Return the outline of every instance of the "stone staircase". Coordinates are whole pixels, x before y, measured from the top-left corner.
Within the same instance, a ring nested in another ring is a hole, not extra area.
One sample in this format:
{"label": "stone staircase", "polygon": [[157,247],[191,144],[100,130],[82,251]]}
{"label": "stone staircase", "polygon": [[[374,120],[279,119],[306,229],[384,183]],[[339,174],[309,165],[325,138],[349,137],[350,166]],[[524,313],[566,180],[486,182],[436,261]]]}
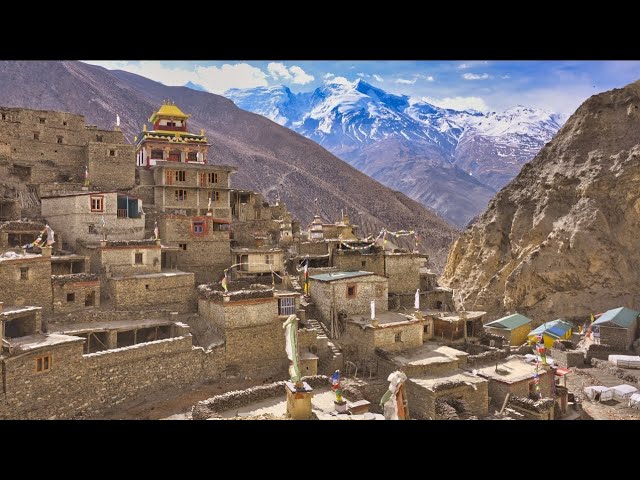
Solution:
{"label": "stone staircase", "polygon": [[344,366],[344,362],[343,355],[339,348],[328,338],[328,334],[325,325],[315,319],[307,319],[308,324],[316,331],[318,350],[318,373],[321,374],[330,375],[336,370],[343,370]]}

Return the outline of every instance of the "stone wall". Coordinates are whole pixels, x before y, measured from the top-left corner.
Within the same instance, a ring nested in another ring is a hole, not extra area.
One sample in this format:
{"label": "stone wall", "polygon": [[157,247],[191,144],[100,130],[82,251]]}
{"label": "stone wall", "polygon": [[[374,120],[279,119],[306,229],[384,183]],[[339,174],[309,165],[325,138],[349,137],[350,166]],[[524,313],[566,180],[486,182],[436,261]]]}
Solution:
{"label": "stone wall", "polygon": [[120,190],[132,188],[135,184],[135,147],[131,145],[90,141],[86,147],[88,162],[89,179],[93,188],[108,190]]}
{"label": "stone wall", "polygon": [[[83,418],[97,416],[128,400],[144,397],[171,388],[183,388],[220,378],[224,367],[224,350],[219,348],[209,352],[191,346],[191,336],[187,335],[123,348],[84,355],[82,354],[84,341],[56,346],[50,348],[13,357],[7,357],[2,360],[6,378],[3,395],[0,399],[0,418],[38,419],[43,418]],[[44,372],[35,372],[35,358],[50,353],[52,360],[51,370]]]}
{"label": "stone wall", "polygon": [[50,257],[42,256],[31,256],[14,259],[0,259],[0,277],[2,284],[0,291],[0,302],[4,302],[6,306],[21,306],[26,305],[42,307],[45,314],[52,312],[51,265]]}
{"label": "stone wall", "polygon": [[[490,399],[490,403],[500,408],[505,398],[508,393],[525,398],[529,396],[529,384],[533,381],[533,377],[512,383],[501,382],[488,378],[489,383],[488,390]],[[546,371],[539,371],[539,380],[540,390],[542,397],[550,397],[552,390],[552,382],[555,382],[554,375]]]}
{"label": "stone wall", "polygon": [[442,419],[436,412],[436,400],[441,398],[446,399],[450,398],[457,399],[462,399],[468,406],[470,414],[480,417],[487,415],[488,411],[488,391],[486,382],[481,382],[470,385],[460,382],[452,382],[450,386],[444,385],[440,387],[437,391],[426,389],[410,378],[405,382],[410,414],[411,419],[437,420]]}
{"label": "stone wall", "polygon": [[[161,247],[159,239],[158,241],[148,241],[132,242],[122,245],[109,244],[113,242],[102,242],[99,252],[100,258],[100,272],[107,277],[114,276],[127,276],[152,273],[159,273],[161,270]],[[142,255],[142,263],[136,264],[136,254]]]}
{"label": "stone wall", "polygon": [[378,275],[385,276],[385,258],[382,253],[372,254],[360,254],[360,252],[345,250],[342,251],[336,250],[333,256],[333,266],[337,267],[337,271],[363,271],[372,272]]}
{"label": "stone wall", "polygon": [[603,344],[591,344],[588,349],[586,353],[585,359],[585,363],[590,364],[592,359],[608,360],[608,356],[614,354],[628,355],[630,353],[626,350],[622,350],[618,348],[609,345]]}
{"label": "stone wall", "polygon": [[173,272],[169,273],[152,274],[126,277],[115,277],[108,280],[108,290],[116,309],[129,310],[148,309],[152,307],[177,311],[181,313],[192,312],[196,311],[196,296],[193,273]]}
{"label": "stone wall", "polygon": [[388,254],[384,255],[385,273],[389,280],[389,293],[410,292],[414,292],[420,288],[420,269],[425,260],[424,256],[415,254]]}
{"label": "stone wall", "polygon": [[298,245],[298,254],[303,257],[306,255],[325,255],[329,253],[328,246],[327,242],[321,241],[315,242],[311,241],[309,242],[300,242]]}
{"label": "stone wall", "polygon": [[581,367],[585,365],[585,352],[580,350],[561,350],[553,348],[549,350],[549,356],[555,360],[560,367],[568,368],[577,367]]}
{"label": "stone wall", "polygon": [[70,274],[72,275],[52,276],[52,291],[53,313],[57,315],[67,313],[86,310],[88,308],[100,307],[100,282],[96,275],[89,274]]}
{"label": "stone wall", "polygon": [[614,327],[603,325],[599,325],[600,335],[600,341],[604,344],[609,345],[619,350],[630,350],[636,337],[637,325],[637,320],[631,327],[627,328]]}
{"label": "stone wall", "polygon": [[[348,316],[361,315],[370,316],[370,301],[376,299],[376,311],[388,311],[388,282],[385,277],[371,275],[357,278],[338,280],[331,282],[322,282],[310,278],[310,294],[322,321],[329,325],[330,319],[331,307],[335,306],[336,312],[344,311]],[[356,293],[353,298],[347,297],[347,287],[356,285]]]}

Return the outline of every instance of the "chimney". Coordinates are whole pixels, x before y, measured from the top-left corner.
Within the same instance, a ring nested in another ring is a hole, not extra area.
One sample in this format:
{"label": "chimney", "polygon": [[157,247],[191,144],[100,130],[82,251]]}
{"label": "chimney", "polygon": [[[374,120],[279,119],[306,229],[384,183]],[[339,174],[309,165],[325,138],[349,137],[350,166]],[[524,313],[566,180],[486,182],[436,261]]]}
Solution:
{"label": "chimney", "polygon": [[52,247],[50,246],[43,246],[42,248],[41,246],[42,256],[45,257],[51,257],[52,249]]}
{"label": "chimney", "polygon": [[379,319],[378,321],[375,317],[375,300],[371,300],[371,323],[373,327],[378,327],[379,325]]}

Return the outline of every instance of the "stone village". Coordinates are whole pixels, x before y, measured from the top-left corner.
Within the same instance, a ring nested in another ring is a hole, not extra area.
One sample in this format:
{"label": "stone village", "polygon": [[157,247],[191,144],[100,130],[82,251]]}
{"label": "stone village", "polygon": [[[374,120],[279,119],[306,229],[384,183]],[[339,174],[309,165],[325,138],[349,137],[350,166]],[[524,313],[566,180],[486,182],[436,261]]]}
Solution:
{"label": "stone village", "polygon": [[[85,124],[84,117],[76,114],[0,107],[0,204],[0,325],[2,382],[0,419],[100,418],[131,401],[229,378],[245,378],[254,386],[197,403],[192,418],[210,418],[270,398],[287,399],[287,415],[296,418],[383,418],[379,400],[391,391],[394,418],[437,419],[495,418],[534,419],[579,418],[583,411],[577,393],[566,386],[574,368],[589,362],[633,368],[638,349],[638,312],[623,308],[606,312],[586,327],[560,319],[529,319],[517,313],[498,319],[486,318],[485,312],[466,311],[450,289],[439,286],[426,257],[415,249],[400,248],[395,239],[415,235],[410,231],[383,231],[366,235],[343,214],[338,220],[315,217],[311,224],[303,227],[279,200],[270,205],[260,193],[232,188],[235,166],[207,164],[208,141],[205,132],[189,133],[188,116],[169,100],[160,106],[130,145],[117,123],[111,131]],[[584,390],[589,399],[604,395],[631,404],[638,396],[635,386]],[[290,361],[286,324],[292,315],[297,364],[304,381],[288,384]],[[346,400],[324,407],[312,399],[328,395],[331,376]]]}

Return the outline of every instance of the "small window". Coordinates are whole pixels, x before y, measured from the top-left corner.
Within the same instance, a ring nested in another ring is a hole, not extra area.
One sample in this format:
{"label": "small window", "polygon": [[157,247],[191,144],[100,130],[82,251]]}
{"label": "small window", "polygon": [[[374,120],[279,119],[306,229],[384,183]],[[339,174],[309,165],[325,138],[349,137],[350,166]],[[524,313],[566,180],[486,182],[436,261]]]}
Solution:
{"label": "small window", "polygon": [[116,150],[112,149],[110,149],[109,152],[109,156],[111,157],[115,157],[116,155]]}
{"label": "small window", "polygon": [[214,184],[218,183],[218,174],[216,173],[208,173],[208,181],[210,184]]}
{"label": "small window", "polygon": [[29,268],[27,267],[21,267],[20,270],[20,279],[23,280],[28,280],[29,278]]}
{"label": "small window", "polygon": [[175,174],[175,180],[181,182],[187,181],[186,180],[186,172],[184,171],[176,171]]}
{"label": "small window", "polygon": [[384,285],[380,284],[381,285],[376,285],[376,297],[379,298],[383,297],[384,295]]}
{"label": "small window", "polygon": [[423,329],[423,333],[428,335],[429,333],[429,324],[425,324]]}
{"label": "small window", "polygon": [[94,212],[103,212],[104,210],[104,197],[100,196],[92,196],[90,197],[90,201],[91,211]]}
{"label": "small window", "polygon": [[6,115],[7,114],[3,113],[1,115],[2,120],[6,120]]}
{"label": "small window", "polygon": [[39,134],[38,132],[34,132],[33,136],[34,140],[39,140],[40,138]]}
{"label": "small window", "polygon": [[270,265],[274,265],[274,255],[272,254],[265,254],[265,264]]}
{"label": "small window", "polygon": [[63,121],[62,125],[63,123],[63,126],[67,126],[67,121]]}
{"label": "small window", "polygon": [[134,261],[136,265],[142,265],[143,263],[143,253],[135,253],[134,257]]}
{"label": "small window", "polygon": [[188,161],[192,162],[196,162],[197,160],[197,152],[188,152]]}
{"label": "small window", "polygon": [[75,302],[75,293],[67,293],[66,298],[66,300],[68,303]]}
{"label": "small window", "polygon": [[39,123],[42,124],[44,124],[46,120],[45,117],[40,117],[39,119]]}
{"label": "small window", "polygon": [[44,355],[46,356],[38,357],[35,359],[36,363],[36,372],[44,372],[50,370],[50,369],[52,365],[52,356],[50,355]]}
{"label": "small window", "polygon": [[364,261],[361,261],[361,265],[362,267],[366,267],[366,261],[362,260]]}
{"label": "small window", "polygon": [[219,202],[220,200],[220,192],[216,191],[213,191],[209,193],[209,198],[211,198],[213,202]]}
{"label": "small window", "polygon": [[204,234],[204,222],[202,221],[194,221],[192,224],[193,233],[197,235],[201,235]]}
{"label": "small window", "polygon": [[347,291],[347,298],[355,298],[356,296],[357,290],[356,285],[348,285],[347,288],[346,293]]}
{"label": "small window", "polygon": [[163,159],[163,150],[159,149],[154,149],[152,150],[151,151],[151,158],[154,159]]}
{"label": "small window", "polygon": [[146,290],[150,290],[150,286],[149,284],[145,284],[145,288]]}
{"label": "small window", "polygon": [[394,339],[396,343],[402,341],[402,333],[400,332],[398,333],[396,333]]}
{"label": "small window", "polygon": [[187,244],[185,243],[180,243],[179,246],[180,249],[184,251],[188,250],[187,249]]}
{"label": "small window", "polygon": [[57,136],[57,142],[58,144],[62,144],[63,142],[63,136]]}
{"label": "small window", "polygon": [[213,230],[216,231],[229,231],[230,229],[230,225],[226,223],[220,223],[214,222],[213,226]]}
{"label": "small window", "polygon": [[97,232],[94,224],[89,224],[88,227],[88,233],[91,234],[96,234],[99,232]]}
{"label": "small window", "polygon": [[278,299],[278,315],[291,315],[295,314],[295,301],[294,297],[284,297]]}
{"label": "small window", "polygon": [[101,135],[96,135],[96,142],[103,142],[103,136]]}
{"label": "small window", "polygon": [[87,307],[96,305],[95,304],[95,293],[96,292],[92,291],[88,293],[87,293],[85,297],[85,306]]}
{"label": "small window", "polygon": [[186,201],[187,195],[187,191],[185,190],[179,189],[181,190],[175,190],[175,200],[178,201]]}

